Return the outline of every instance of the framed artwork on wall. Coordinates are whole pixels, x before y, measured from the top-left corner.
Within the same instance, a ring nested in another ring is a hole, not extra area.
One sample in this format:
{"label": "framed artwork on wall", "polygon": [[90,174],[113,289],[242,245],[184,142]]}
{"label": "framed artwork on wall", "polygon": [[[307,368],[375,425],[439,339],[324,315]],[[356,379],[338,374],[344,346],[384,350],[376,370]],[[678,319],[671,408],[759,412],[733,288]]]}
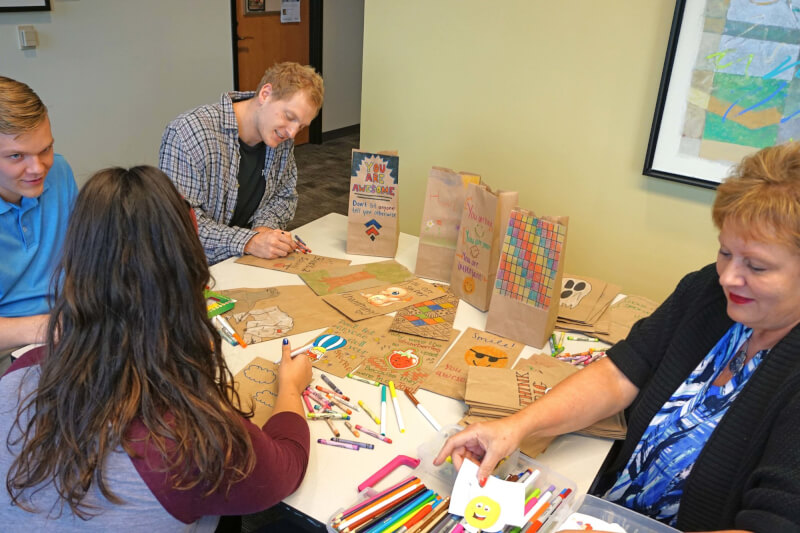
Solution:
{"label": "framed artwork on wall", "polygon": [[743,157],[765,147],[800,138],[800,2],[795,6],[792,1],[710,0],[677,0],[644,166],[643,174],[709,188],[716,188]]}
{"label": "framed artwork on wall", "polygon": [[31,11],[47,11],[51,10],[50,4],[50,0],[0,0],[0,12]]}

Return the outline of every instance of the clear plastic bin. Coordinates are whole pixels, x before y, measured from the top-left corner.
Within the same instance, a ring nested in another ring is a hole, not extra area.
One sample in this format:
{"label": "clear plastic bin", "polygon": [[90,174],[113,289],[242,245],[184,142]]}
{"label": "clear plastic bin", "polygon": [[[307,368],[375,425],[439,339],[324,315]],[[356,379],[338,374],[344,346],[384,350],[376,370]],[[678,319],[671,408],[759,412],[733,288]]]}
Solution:
{"label": "clear plastic bin", "polygon": [[[579,501],[575,482],[559,474],[548,467],[531,459],[517,450],[504,462],[497,469],[494,474],[501,479],[507,475],[521,472],[528,468],[538,469],[542,473],[531,486],[544,487],[553,484],[560,490],[570,488],[572,492],[559,507],[548,522],[548,527],[539,531],[543,533],[556,529],[551,525],[560,523],[575,510]],[[446,426],[435,437],[419,446],[417,452],[418,464],[408,473],[420,478],[426,486],[443,496],[449,496],[458,473],[451,463],[445,462],[441,467],[434,467],[432,462],[447,438],[461,430],[460,426]],[[371,497],[382,490],[373,488],[388,472],[387,466],[359,486],[360,490],[353,498],[353,505]],[[339,509],[326,523],[329,533],[337,533],[330,525],[334,517],[345,509]],[[407,459],[394,462],[398,465],[411,466],[413,463]]]}
{"label": "clear plastic bin", "polygon": [[606,522],[617,523],[628,533],[665,533],[676,532],[680,531],[649,517],[642,515],[631,510],[613,503],[591,495],[586,495],[577,512],[596,517]]}

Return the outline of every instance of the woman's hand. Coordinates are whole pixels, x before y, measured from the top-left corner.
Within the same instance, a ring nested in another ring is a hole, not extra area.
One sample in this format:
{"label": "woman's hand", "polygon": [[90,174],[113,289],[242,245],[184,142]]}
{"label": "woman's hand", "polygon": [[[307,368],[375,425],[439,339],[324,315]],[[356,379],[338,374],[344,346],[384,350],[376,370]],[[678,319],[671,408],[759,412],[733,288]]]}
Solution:
{"label": "woman's hand", "polygon": [[450,455],[456,469],[460,469],[465,458],[473,459],[480,462],[478,473],[479,482],[482,486],[500,461],[517,449],[524,435],[521,430],[521,426],[514,415],[503,419],[471,425],[464,430],[450,437],[445,443],[434,461],[434,465],[440,465]]}
{"label": "woman's hand", "polygon": [[285,338],[282,347],[282,354],[278,378],[279,391],[289,391],[301,394],[311,381],[312,377],[312,368],[310,358],[304,355],[292,358],[291,355],[291,346]]}

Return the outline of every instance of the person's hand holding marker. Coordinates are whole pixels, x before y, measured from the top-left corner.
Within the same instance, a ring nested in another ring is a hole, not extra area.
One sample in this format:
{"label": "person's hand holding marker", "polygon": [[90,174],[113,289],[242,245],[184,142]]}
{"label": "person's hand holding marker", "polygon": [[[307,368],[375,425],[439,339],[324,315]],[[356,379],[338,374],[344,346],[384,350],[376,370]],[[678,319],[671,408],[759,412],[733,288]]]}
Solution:
{"label": "person's hand holding marker", "polygon": [[257,232],[246,244],[244,249],[244,253],[268,259],[286,256],[297,248],[298,244],[293,240],[291,232],[259,226],[252,229]]}
{"label": "person's hand holding marker", "polygon": [[312,374],[312,368],[310,359],[306,357],[292,357],[290,345],[288,339],[284,338],[282,346],[282,355],[278,375],[278,395],[275,403],[274,414],[284,411],[294,412],[305,418],[305,414],[302,404],[302,393],[311,382]]}

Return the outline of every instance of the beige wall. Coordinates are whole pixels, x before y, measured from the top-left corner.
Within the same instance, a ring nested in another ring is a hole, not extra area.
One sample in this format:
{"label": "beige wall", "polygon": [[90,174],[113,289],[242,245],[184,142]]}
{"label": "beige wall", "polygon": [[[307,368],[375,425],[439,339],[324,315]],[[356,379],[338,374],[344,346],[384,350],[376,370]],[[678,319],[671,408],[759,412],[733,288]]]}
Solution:
{"label": "beige wall", "polygon": [[361,146],[366,150],[399,149],[403,232],[418,234],[427,173],[432,164],[477,172],[493,187],[519,190],[521,205],[541,214],[570,215],[566,270],[571,273],[593,276],[622,285],[628,293],[663,299],[684,274],[716,259],[716,233],[709,218],[713,191],[644,176],[641,172],[671,23],[675,0],[559,0],[512,0],[496,3],[472,0],[367,0],[365,9],[361,131]]}
{"label": "beige wall", "polygon": [[[157,164],[161,136],[167,123],[180,113],[198,105],[218,101],[220,93],[231,89],[233,83],[229,3],[213,0],[52,0],[50,12],[0,13],[0,74],[25,82],[36,91],[48,107],[54,135],[56,151],[63,154],[72,167],[79,185],[83,184],[95,170],[113,165]],[[40,46],[35,50],[18,50],[16,26],[32,24],[38,31]]]}

